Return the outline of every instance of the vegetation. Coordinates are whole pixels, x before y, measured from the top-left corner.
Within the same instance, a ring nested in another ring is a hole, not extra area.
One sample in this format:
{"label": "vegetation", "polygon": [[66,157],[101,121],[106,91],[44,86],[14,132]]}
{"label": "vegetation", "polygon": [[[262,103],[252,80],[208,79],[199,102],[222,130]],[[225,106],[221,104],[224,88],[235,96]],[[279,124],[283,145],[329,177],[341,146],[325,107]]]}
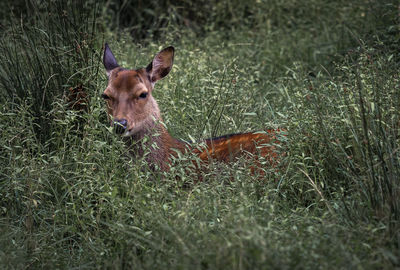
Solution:
{"label": "vegetation", "polygon": [[[72,268],[89,269],[256,269],[331,268],[387,269],[400,267],[400,112],[399,41],[400,37],[399,6],[397,1],[250,0],[245,1],[38,1],[1,1],[0,76],[0,264],[2,269]],[[132,160],[124,144],[109,126],[101,94],[106,85],[106,77],[101,63],[102,46],[107,40],[122,66],[133,68],[145,66],[161,48],[172,45],[176,48],[175,63],[171,74],[155,86],[154,94],[160,105],[166,126],[173,135],[185,140],[195,140],[230,133],[271,128],[286,128],[289,135],[283,139],[282,150],[285,154],[278,170],[266,167],[267,176],[262,179],[248,174],[249,169],[239,160],[231,165],[214,164],[198,184],[186,168],[187,155],[180,157],[169,173],[151,172],[143,160]]]}

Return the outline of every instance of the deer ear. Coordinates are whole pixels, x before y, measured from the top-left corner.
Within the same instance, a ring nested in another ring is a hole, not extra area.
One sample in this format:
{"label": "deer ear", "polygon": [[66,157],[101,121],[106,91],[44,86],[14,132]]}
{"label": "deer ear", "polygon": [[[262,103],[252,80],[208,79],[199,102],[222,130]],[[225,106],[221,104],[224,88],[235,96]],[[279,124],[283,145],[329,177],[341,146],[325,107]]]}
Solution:
{"label": "deer ear", "polygon": [[166,48],[161,51],[155,56],[153,60],[146,68],[147,73],[149,74],[150,78],[152,84],[168,75],[171,69],[172,69],[174,56],[174,47],[171,46]]}
{"label": "deer ear", "polygon": [[119,67],[119,66],[112,52],[107,43],[105,43],[105,48],[103,58],[103,63],[106,70],[106,71],[108,77],[110,73],[114,68]]}

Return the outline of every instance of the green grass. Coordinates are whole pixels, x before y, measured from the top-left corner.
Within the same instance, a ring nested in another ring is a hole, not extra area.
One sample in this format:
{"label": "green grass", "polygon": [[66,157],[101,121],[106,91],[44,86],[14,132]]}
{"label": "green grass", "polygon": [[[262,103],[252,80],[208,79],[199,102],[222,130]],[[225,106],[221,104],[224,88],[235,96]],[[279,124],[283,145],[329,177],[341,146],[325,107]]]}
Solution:
{"label": "green grass", "polygon": [[[398,4],[394,1],[254,1],[183,2],[179,3],[149,1],[138,6],[128,1],[119,4],[109,1],[96,4],[90,1],[21,2],[1,4],[0,75],[0,242],[0,265],[2,269],[72,268],[151,269],[337,269],[392,269],[400,265],[399,144],[400,113],[398,33],[399,29]],[[186,171],[188,156],[179,157],[169,173],[150,172],[144,160],[132,160],[124,144],[109,126],[101,94],[106,85],[106,75],[101,65],[102,45],[105,40],[109,43],[120,65],[133,68],[146,66],[161,48],[172,45],[176,48],[174,67],[168,77],[157,83],[154,93],[170,133],[184,140],[200,139],[230,133],[282,127],[289,131],[283,147],[286,154],[278,171],[265,167],[267,175],[262,179],[249,175],[247,165],[240,160],[230,165],[214,164],[203,176],[204,181],[195,184],[194,176]],[[72,110],[68,100],[69,92],[81,84],[88,95],[86,111]]]}

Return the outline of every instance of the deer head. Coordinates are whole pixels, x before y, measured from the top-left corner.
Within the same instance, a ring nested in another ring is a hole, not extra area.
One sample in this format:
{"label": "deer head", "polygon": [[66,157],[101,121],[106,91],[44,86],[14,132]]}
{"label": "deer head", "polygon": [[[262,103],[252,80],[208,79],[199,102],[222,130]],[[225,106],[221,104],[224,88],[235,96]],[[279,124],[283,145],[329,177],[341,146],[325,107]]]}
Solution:
{"label": "deer head", "polygon": [[160,112],[157,103],[152,95],[155,83],[159,80],[167,76],[172,68],[174,56],[174,48],[170,47],[163,49],[157,54],[146,68],[134,69],[126,69],[119,66],[112,52],[106,42],[103,59],[103,63],[108,77],[108,85],[102,95],[107,104],[108,114],[111,116],[115,131],[125,137],[131,136],[150,128],[154,126],[156,121],[161,120]]}

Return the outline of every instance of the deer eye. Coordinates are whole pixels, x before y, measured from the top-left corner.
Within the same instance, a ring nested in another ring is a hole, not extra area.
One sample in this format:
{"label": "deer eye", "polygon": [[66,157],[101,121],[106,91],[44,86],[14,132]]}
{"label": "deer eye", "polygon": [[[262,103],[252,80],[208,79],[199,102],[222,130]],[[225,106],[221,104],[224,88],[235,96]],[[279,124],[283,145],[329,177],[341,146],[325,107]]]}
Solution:
{"label": "deer eye", "polygon": [[108,95],[104,94],[102,94],[101,97],[105,100],[111,99],[110,98]]}
{"label": "deer eye", "polygon": [[140,94],[139,97],[140,98],[142,98],[143,99],[147,97],[148,93],[146,92],[144,92]]}

